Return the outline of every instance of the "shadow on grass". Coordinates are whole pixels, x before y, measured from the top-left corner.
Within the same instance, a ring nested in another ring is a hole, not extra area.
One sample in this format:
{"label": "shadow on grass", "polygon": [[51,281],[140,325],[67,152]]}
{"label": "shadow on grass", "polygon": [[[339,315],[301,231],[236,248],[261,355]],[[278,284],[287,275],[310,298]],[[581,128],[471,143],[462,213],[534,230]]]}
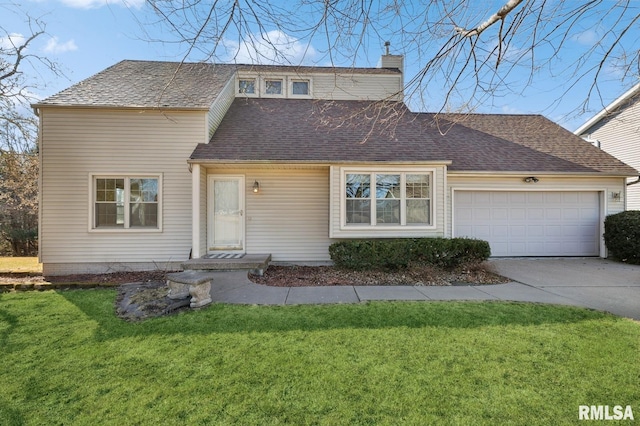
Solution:
{"label": "shadow on grass", "polygon": [[305,331],[355,328],[360,329],[378,329],[399,327],[416,328],[435,327],[470,328],[492,326],[526,326],[559,323],[570,323],[616,317],[600,312],[582,308],[514,302],[375,302],[355,304],[329,305],[266,306],[215,304],[196,311],[189,311],[135,323],[126,322],[115,316],[115,290],[73,290],[56,293],[74,305],[100,326],[96,337],[100,340],[134,335],[175,334],[247,333]]}

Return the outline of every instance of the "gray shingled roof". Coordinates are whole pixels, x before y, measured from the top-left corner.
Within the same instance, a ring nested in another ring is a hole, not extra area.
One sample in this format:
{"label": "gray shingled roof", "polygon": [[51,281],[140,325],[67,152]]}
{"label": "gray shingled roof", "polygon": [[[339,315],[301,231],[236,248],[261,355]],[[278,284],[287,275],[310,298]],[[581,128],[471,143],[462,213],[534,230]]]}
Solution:
{"label": "gray shingled roof", "polygon": [[500,171],[599,173],[626,176],[637,175],[637,171],[579,138],[546,118],[536,115],[472,115],[468,116],[440,115],[410,112],[403,103],[387,103],[381,109],[379,103],[362,101],[323,101],[280,99],[236,99],[208,144],[200,144],[192,154],[191,161],[234,161],[319,162],[323,163],[362,162],[412,162],[451,161],[450,171]]}
{"label": "gray shingled roof", "polygon": [[216,65],[197,63],[188,63],[182,64],[171,62],[134,61],[127,60],[118,63],[40,102],[35,106],[95,106],[118,107],[208,109],[224,85],[229,79],[236,68],[231,65]]}
{"label": "gray shingled roof", "polygon": [[124,60],[34,105],[35,106],[86,106],[196,109],[208,109],[226,83],[235,71],[309,73],[354,73],[381,74],[400,73],[398,69],[366,68],[343,68],[296,66],[245,65],[167,62]]}

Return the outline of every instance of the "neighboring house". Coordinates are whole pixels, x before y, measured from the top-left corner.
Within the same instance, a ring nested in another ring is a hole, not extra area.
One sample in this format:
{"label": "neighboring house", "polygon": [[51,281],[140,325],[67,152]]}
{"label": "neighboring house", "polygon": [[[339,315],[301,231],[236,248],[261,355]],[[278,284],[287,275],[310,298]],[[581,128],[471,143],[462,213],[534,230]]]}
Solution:
{"label": "neighboring house", "polygon": [[[640,82],[625,93],[577,129],[574,133],[591,143],[626,163],[635,168],[640,170]],[[622,194],[627,210],[640,210],[640,184],[637,176],[628,180],[629,185]]]}
{"label": "neighboring house", "polygon": [[402,56],[384,55],[379,68],[339,68],[195,64],[123,61],[33,106],[40,117],[41,190],[40,255],[45,274],[58,274],[175,267],[190,257],[198,258],[216,251],[272,255],[274,262],[329,262],[328,246],[339,239],[362,238],[470,236],[489,240],[494,256],[604,256],[603,221],[606,215],[622,211],[626,179],[638,172],[540,115],[436,115],[410,112],[403,102]]}

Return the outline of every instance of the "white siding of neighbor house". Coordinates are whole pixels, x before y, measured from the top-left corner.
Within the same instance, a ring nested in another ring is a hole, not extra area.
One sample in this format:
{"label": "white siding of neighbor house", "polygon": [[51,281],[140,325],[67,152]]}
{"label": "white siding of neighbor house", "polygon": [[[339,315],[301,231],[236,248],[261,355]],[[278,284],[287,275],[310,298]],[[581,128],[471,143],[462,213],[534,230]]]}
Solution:
{"label": "white siding of neighbor house", "polygon": [[[263,168],[251,166],[246,168],[208,167],[208,173],[219,175],[227,174],[245,176],[245,206],[246,252],[250,254],[271,254],[274,262],[329,262],[328,248],[331,242],[328,235],[329,188],[328,167],[300,168]],[[253,193],[252,187],[255,180],[261,184],[259,193]]]}
{"label": "white siding of neighbor house", "polygon": [[[605,119],[580,136],[586,137],[591,141],[599,141],[600,148],[636,169],[640,169],[640,97],[636,102],[627,107],[622,109],[619,114],[614,115],[609,119]],[[627,210],[640,210],[640,184],[627,186]],[[629,179],[635,181],[637,178]]]}
{"label": "white siding of neighbor house", "polygon": [[446,168],[442,165],[435,165],[423,166],[422,168],[430,170],[434,169],[433,197],[432,201],[434,209],[435,229],[415,229],[398,227],[393,229],[352,229],[346,230],[341,228],[341,198],[343,190],[340,181],[343,167],[348,169],[364,167],[372,171],[383,170],[395,171],[420,170],[421,166],[400,165],[386,164],[382,165],[360,164],[362,165],[336,166],[331,167],[330,175],[332,191],[331,196],[330,224],[331,236],[338,239],[363,238],[438,237],[444,236],[447,221],[444,190],[446,183]]}
{"label": "white siding of neighbor house", "polygon": [[[162,113],[156,111],[56,108],[48,107],[40,109],[40,119],[44,137],[40,146],[42,156],[41,173],[42,180],[40,253],[46,274],[64,273],[72,269],[77,272],[83,269],[91,271],[147,267],[158,267],[187,259],[191,248],[191,196],[192,180],[186,161],[196,145],[207,140],[206,111],[180,112],[171,111]],[[134,230],[105,231],[97,232],[91,230],[92,187],[91,174],[118,175],[158,174],[162,176],[162,231],[138,232]]]}
{"label": "white siding of neighbor house", "polygon": [[[606,216],[620,212],[624,210],[624,201],[622,197],[618,200],[614,199],[613,194],[619,192],[623,193],[625,188],[625,179],[618,177],[585,177],[553,176],[535,175],[540,180],[536,183],[526,183],[522,180],[526,175],[502,175],[488,176],[450,173],[448,177],[446,196],[447,211],[453,212],[453,196],[454,190],[502,191],[562,191],[566,192],[577,191],[596,191],[601,194],[600,201],[605,205],[600,206],[602,223]],[[455,216],[448,221],[446,232],[446,237],[451,237],[453,233],[453,226],[455,226]],[[605,252],[602,245],[601,255]],[[601,228],[603,233],[603,224]]]}

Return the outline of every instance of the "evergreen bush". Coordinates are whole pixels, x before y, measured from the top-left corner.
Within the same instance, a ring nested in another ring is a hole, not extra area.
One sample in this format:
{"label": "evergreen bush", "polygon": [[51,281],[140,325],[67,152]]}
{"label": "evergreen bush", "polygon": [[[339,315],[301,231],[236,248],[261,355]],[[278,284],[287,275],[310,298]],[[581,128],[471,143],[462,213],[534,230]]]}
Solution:
{"label": "evergreen bush", "polygon": [[610,255],[620,261],[635,264],[640,264],[640,210],[633,210],[619,213],[613,215],[607,216],[604,223],[605,227],[604,239]]}

